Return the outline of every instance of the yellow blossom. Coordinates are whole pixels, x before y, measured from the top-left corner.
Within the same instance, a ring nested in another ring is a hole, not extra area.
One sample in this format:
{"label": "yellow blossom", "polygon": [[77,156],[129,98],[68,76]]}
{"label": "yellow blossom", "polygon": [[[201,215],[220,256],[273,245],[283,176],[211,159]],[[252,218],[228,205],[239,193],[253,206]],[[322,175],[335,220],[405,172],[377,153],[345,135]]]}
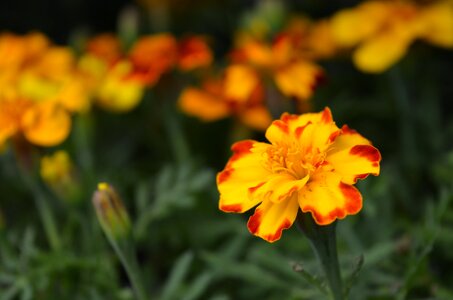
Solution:
{"label": "yellow blossom", "polygon": [[304,56],[298,47],[298,39],[295,39],[293,35],[283,32],[274,41],[271,45],[265,43],[257,40],[249,36],[240,36],[237,49],[233,51],[232,57],[235,64],[247,64],[253,67],[264,77],[269,77],[275,81],[276,85],[285,96],[292,97],[301,100],[306,100],[310,98],[323,72],[321,68]]}
{"label": "yellow blossom", "polygon": [[88,42],[87,47],[87,53],[82,56],[79,61],[79,68],[81,73],[85,75],[85,79],[94,99],[94,102],[104,109],[117,113],[130,111],[139,104],[143,96],[145,84],[140,78],[136,76],[133,64],[129,59],[122,58],[121,47],[119,40],[115,36],[108,34],[104,34],[95,37]]}
{"label": "yellow blossom", "polygon": [[139,104],[144,94],[144,87],[142,83],[132,79],[127,78],[128,74],[130,74],[132,66],[129,61],[120,61],[108,72],[103,80],[100,84],[96,96],[96,102],[102,107],[113,112],[126,112],[131,110]]}
{"label": "yellow blossom", "polygon": [[373,73],[383,72],[398,61],[405,55],[413,41],[420,38],[436,45],[449,48],[453,47],[453,5],[447,1],[440,1],[426,5],[418,5],[414,3],[399,1],[368,1],[354,8],[343,10],[334,15],[331,21],[333,36],[338,44],[344,47],[354,47],[353,60],[356,66],[363,71]]}
{"label": "yellow blossom", "polygon": [[28,141],[36,145],[43,146],[54,146],[64,141],[69,134],[71,126],[71,119],[69,113],[64,109],[60,103],[52,101],[47,101],[36,103],[31,101],[18,98],[19,99],[0,99],[0,145],[10,138],[18,134],[23,134]]}
{"label": "yellow blossom", "polygon": [[250,232],[270,242],[274,242],[280,238],[283,230],[289,228],[293,223],[299,211],[310,212],[317,225],[326,225],[360,211],[362,207],[362,195],[353,185],[359,179],[363,179],[370,174],[379,175],[381,155],[378,150],[366,139],[355,131],[345,126],[338,128],[332,118],[331,111],[327,107],[323,112],[298,115],[283,114],[280,120],[275,120],[265,133],[270,143],[266,143],[249,140],[238,142],[232,146],[233,155],[224,168],[217,176],[217,183],[220,194],[219,207],[222,211],[241,213],[258,206],[248,222],[248,228]]}
{"label": "yellow blossom", "polygon": [[239,119],[242,123],[252,128],[259,130],[264,130],[271,123],[272,119],[270,114],[264,103],[263,88],[261,83],[254,69],[248,66],[238,64],[227,67],[223,78],[219,80],[209,80],[205,82],[202,88],[186,88],[181,94],[178,102],[181,109],[186,113],[197,117],[204,121],[215,121],[232,115]]}

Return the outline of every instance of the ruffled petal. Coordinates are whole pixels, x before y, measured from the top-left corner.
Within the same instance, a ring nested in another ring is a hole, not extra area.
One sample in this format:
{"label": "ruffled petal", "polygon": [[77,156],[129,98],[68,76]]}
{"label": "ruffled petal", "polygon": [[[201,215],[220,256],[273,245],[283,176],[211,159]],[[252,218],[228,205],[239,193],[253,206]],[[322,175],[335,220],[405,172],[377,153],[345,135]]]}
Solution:
{"label": "ruffled petal", "polygon": [[21,124],[25,137],[31,142],[37,145],[50,147],[57,145],[65,140],[69,134],[71,127],[71,119],[69,113],[63,108],[61,104],[49,101],[47,101],[37,105],[26,112],[22,118]]}
{"label": "ruffled petal", "polygon": [[353,55],[353,60],[356,66],[362,71],[372,73],[379,73],[383,72],[389,68],[404,56],[413,38],[407,34],[402,32],[396,31],[391,31],[381,34],[370,39],[357,48]]}
{"label": "ruffled petal", "polygon": [[360,193],[356,188],[341,181],[341,176],[331,172],[324,172],[320,171],[312,177],[303,190],[299,192],[298,202],[300,207],[303,212],[311,212],[316,223],[320,225],[327,225],[338,219],[342,219],[348,215],[355,214],[361,210],[362,206],[362,197]]}
{"label": "ruffled petal", "polygon": [[293,194],[294,196],[280,203],[275,203],[271,201],[266,201],[256,208],[255,213],[249,219],[247,226],[250,232],[255,235],[260,237],[269,242],[274,242],[280,239],[283,230],[289,228],[293,223],[297,215],[299,208],[297,198],[297,194]]}
{"label": "ruffled petal", "polygon": [[278,70],[275,76],[275,81],[278,87],[282,92],[285,95],[289,97],[295,97],[299,99],[305,100],[311,97],[323,73],[319,67],[311,63],[301,61],[299,62],[293,63]]}
{"label": "ruffled petal", "polygon": [[386,2],[374,1],[368,1],[355,8],[341,10],[333,16],[331,23],[331,30],[334,38],[337,43],[342,46],[349,47],[355,46],[362,41],[368,38],[376,32],[382,27],[384,21],[389,18],[389,11],[390,7]]}
{"label": "ruffled petal", "polygon": [[200,89],[192,88],[186,88],[182,93],[180,97],[178,102],[179,106],[184,112],[188,114],[199,118],[204,121],[213,121],[221,119],[227,117],[230,113],[230,109],[227,102],[218,97],[216,97],[207,92]]}
{"label": "ruffled petal", "polygon": [[247,108],[240,112],[239,115],[240,120],[246,125],[254,129],[263,131],[270,125],[272,121],[272,117],[270,113],[266,107],[262,106],[256,106]]}
{"label": "ruffled petal", "polygon": [[436,45],[443,47],[449,48],[453,48],[453,7],[452,2],[444,1],[440,1],[432,5],[426,7],[422,12],[420,18],[418,18],[419,26],[421,26],[421,36],[428,41]]}
{"label": "ruffled petal", "polygon": [[243,212],[248,210],[263,200],[249,197],[250,190],[260,185],[265,183],[270,172],[264,168],[261,162],[262,158],[261,150],[256,152],[252,149],[256,146],[266,148],[267,144],[259,143],[251,140],[239,141],[232,146],[233,155],[228,162],[224,170],[217,174],[217,184],[220,195],[219,209],[226,212]]}
{"label": "ruffled petal", "polygon": [[295,137],[303,144],[305,148],[315,147],[320,148],[328,142],[333,141],[339,129],[334,123],[330,109],[326,107],[322,112],[316,113],[308,113],[299,116],[285,113],[282,116],[280,120],[275,120],[267,130],[266,133],[266,138],[273,144],[287,143],[290,135],[292,139]]}
{"label": "ruffled petal", "polygon": [[263,201],[271,201],[275,203],[279,203],[285,201],[289,198],[295,193],[303,188],[309,179],[308,175],[301,179],[295,179],[291,174],[287,173],[283,173],[279,174],[276,174],[270,177],[266,183],[257,186],[249,190],[251,198],[261,199]]}
{"label": "ruffled petal", "polygon": [[227,99],[231,99],[238,102],[245,102],[250,99],[254,90],[258,87],[259,83],[259,79],[257,74],[254,69],[245,65],[238,65],[232,65],[227,68],[225,72],[224,90],[224,94]]}
{"label": "ruffled petal", "polygon": [[373,147],[369,141],[353,130],[349,129],[347,126],[343,126],[341,135],[336,138],[334,143],[330,147],[327,153],[326,161],[331,165],[335,173],[341,175],[343,183],[354,184],[359,179],[364,179],[370,174],[377,176],[380,171],[380,165],[379,165],[381,158],[380,152],[374,147]]}

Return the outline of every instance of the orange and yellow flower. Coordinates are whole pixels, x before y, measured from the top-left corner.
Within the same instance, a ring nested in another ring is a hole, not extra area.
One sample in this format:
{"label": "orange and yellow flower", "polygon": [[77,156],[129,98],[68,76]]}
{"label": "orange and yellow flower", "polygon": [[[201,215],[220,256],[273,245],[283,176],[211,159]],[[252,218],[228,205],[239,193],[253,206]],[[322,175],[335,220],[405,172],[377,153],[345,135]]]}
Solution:
{"label": "orange and yellow flower", "polygon": [[263,88],[254,69],[248,66],[239,64],[227,67],[222,79],[213,79],[205,81],[202,88],[198,88],[190,87],[185,89],[180,96],[179,101],[179,106],[185,113],[199,118],[204,121],[215,121],[232,115],[236,117],[244,124],[252,128],[259,130],[264,130],[271,123],[272,118],[264,103],[263,93]]}
{"label": "orange and yellow flower", "polygon": [[76,68],[75,61],[73,54],[68,48],[55,46],[43,35],[39,33],[32,33],[22,36],[3,32],[0,36],[0,147],[9,139],[17,135],[22,135],[31,143],[41,146],[54,146],[62,142],[69,134],[71,126],[71,113],[85,111],[89,106],[88,96],[81,77]]}
{"label": "orange and yellow flower", "polygon": [[317,224],[326,226],[338,219],[342,219],[349,215],[358,213],[362,207],[362,195],[353,185],[359,179],[363,179],[370,174],[379,175],[381,154],[367,139],[345,125],[339,129],[333,120],[330,109],[326,108],[322,112],[297,115],[283,114],[280,120],[274,121],[265,133],[270,143],[247,140],[235,143],[232,147],[233,155],[224,168],[217,176],[217,183],[220,194],[219,207],[224,212],[242,213],[258,205],[247,224],[250,232],[270,242],[280,239],[283,230],[289,228],[293,223],[299,211],[310,213]]}
{"label": "orange and yellow flower", "polygon": [[337,43],[344,47],[355,47],[353,54],[353,61],[360,70],[372,73],[379,73],[385,71],[403,57],[414,40],[422,39],[435,45],[447,48],[453,48],[453,5],[451,1],[438,1],[428,5],[419,5],[405,1],[379,1],[373,0],[361,4],[357,7],[343,10],[334,15],[331,22],[333,36]]}
{"label": "orange and yellow flower", "polygon": [[323,75],[322,69],[312,61],[303,56],[297,45],[298,41],[291,35],[283,33],[270,45],[246,35],[239,36],[238,45],[232,54],[233,63],[247,64],[252,66],[260,72],[262,76],[271,78],[282,93],[288,97],[293,97],[299,100],[306,100],[310,98]]}
{"label": "orange and yellow flower", "polygon": [[64,141],[70,133],[71,125],[71,117],[64,107],[60,103],[53,101],[46,101],[38,103],[18,98],[13,100],[5,99],[0,99],[0,147],[9,139],[21,133],[29,142],[36,145],[49,147],[57,145]]}
{"label": "orange and yellow flower", "polygon": [[178,42],[170,33],[143,36],[133,44],[128,54],[122,50],[122,46],[118,38],[111,34],[102,34],[91,39],[87,42],[86,52],[79,61],[79,68],[86,77],[96,103],[104,109],[114,112],[128,112],[137,106],[143,97],[146,87],[152,87],[158,82],[162,75],[178,66],[183,72],[208,65],[212,62],[212,53],[206,42],[205,38],[198,36],[190,36]]}
{"label": "orange and yellow flower", "polygon": [[213,59],[213,55],[211,50],[208,45],[206,38],[199,36],[190,36],[179,41],[178,50],[178,64],[179,68],[183,71],[189,71],[200,67],[204,67],[210,65]]}

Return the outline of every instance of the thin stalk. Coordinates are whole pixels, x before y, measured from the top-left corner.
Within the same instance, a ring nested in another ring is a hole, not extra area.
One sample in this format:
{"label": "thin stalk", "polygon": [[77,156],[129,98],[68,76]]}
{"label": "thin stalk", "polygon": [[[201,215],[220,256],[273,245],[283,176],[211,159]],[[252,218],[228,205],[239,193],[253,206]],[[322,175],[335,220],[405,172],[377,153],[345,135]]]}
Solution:
{"label": "thin stalk", "polygon": [[172,149],[174,156],[178,163],[182,164],[188,161],[190,157],[190,153],[189,146],[185,137],[178,118],[172,108],[169,104],[164,104],[165,122],[166,129],[169,136]]}
{"label": "thin stalk", "polygon": [[26,170],[19,166],[20,173],[23,180],[29,189],[33,194],[33,198],[40,217],[41,221],[43,225],[44,231],[50,246],[54,251],[59,251],[61,248],[61,244],[54,216],[51,208],[49,205],[48,200],[39,186],[32,177],[31,175],[26,173]]}
{"label": "thin stalk", "polygon": [[142,279],[141,273],[138,266],[138,263],[135,256],[135,252],[133,248],[129,242],[124,243],[122,248],[115,242],[111,242],[112,245],[123,266],[130,281],[133,289],[136,295],[137,300],[146,300],[150,299],[147,296]]}
{"label": "thin stalk", "polygon": [[46,198],[39,194],[34,196],[35,204],[36,204],[41,220],[43,224],[44,230],[48,240],[51,248],[55,251],[59,251],[61,248],[61,244],[54,217],[51,209],[48,203]]}
{"label": "thin stalk", "polygon": [[297,224],[301,230],[309,240],[313,250],[321,264],[334,300],[344,300],[343,289],[343,284],[338,259],[336,240],[336,223],[324,226],[319,225],[315,223],[312,217],[309,213],[300,213],[297,218]]}

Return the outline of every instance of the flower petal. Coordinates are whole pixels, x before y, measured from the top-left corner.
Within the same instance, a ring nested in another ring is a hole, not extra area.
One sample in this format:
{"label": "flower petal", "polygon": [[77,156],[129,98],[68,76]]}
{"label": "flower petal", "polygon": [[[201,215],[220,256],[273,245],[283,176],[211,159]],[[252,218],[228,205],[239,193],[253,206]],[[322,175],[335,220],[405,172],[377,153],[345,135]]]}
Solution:
{"label": "flower petal", "polygon": [[362,197],[359,191],[353,186],[343,183],[340,176],[332,172],[321,172],[315,174],[306,185],[304,189],[300,191],[298,199],[300,207],[303,212],[310,212],[318,225],[327,225],[338,219],[342,219],[348,215],[358,213],[362,206]]}
{"label": "flower petal", "polygon": [[45,101],[35,106],[27,111],[22,118],[21,124],[25,137],[31,142],[37,145],[44,146],[54,146],[64,141],[69,134],[71,127],[71,118],[68,112],[58,103],[50,101]]}
{"label": "flower petal", "polygon": [[294,196],[280,203],[275,203],[271,201],[266,201],[256,208],[255,213],[249,219],[247,226],[251,233],[264,239],[269,242],[274,242],[280,239],[283,230],[289,228],[293,223],[297,215],[299,209],[296,194]]}
{"label": "flower petal", "polygon": [[299,190],[303,188],[309,179],[308,175],[301,179],[295,179],[291,174],[285,173],[277,174],[270,177],[267,182],[251,189],[249,189],[250,193],[250,197],[263,200],[261,201],[271,201],[275,203],[279,203],[286,200]]}
{"label": "flower petal", "polygon": [[252,107],[248,107],[239,113],[239,117],[242,122],[246,125],[254,129],[264,131],[269,125],[272,121],[272,117],[268,109],[264,106],[254,106]]}
{"label": "flower petal", "polygon": [[[282,115],[280,120],[275,120],[267,130],[265,136],[273,144],[277,144],[286,143],[288,140],[288,136],[294,134],[299,140],[303,142],[305,148],[310,147],[320,147],[326,143],[332,134],[338,131],[338,128],[333,121],[332,115],[330,109],[326,107],[322,112],[316,113],[309,113],[301,115],[294,115],[286,113]],[[310,123],[314,125],[304,133],[306,127],[310,127]]]}
{"label": "flower petal", "polygon": [[216,97],[207,92],[200,89],[192,88],[187,88],[181,93],[178,104],[180,108],[186,113],[190,115],[195,116],[199,118],[204,121],[213,121],[221,119],[227,117],[230,113],[230,109],[226,101],[222,101],[222,97]]}
{"label": "flower petal", "polygon": [[262,157],[261,151],[257,152],[251,150],[256,146],[268,147],[267,145],[250,140],[247,140],[235,143],[232,147],[233,155],[228,162],[224,170],[218,173],[217,178],[217,184],[220,195],[219,209],[226,212],[243,212],[248,210],[263,200],[249,197],[249,190],[265,182],[270,172],[264,168],[261,163]]}
{"label": "flower petal", "polygon": [[227,68],[225,72],[224,90],[224,94],[227,99],[231,99],[240,102],[245,102],[251,97],[254,90],[258,87],[259,83],[258,75],[256,73],[252,68],[245,65],[238,65],[232,65]]}
{"label": "flower petal", "polygon": [[399,30],[395,29],[376,36],[368,40],[358,47],[353,56],[354,63],[361,71],[372,73],[380,73],[385,71],[403,57],[411,43],[413,38],[409,32],[405,32],[403,29]]}
{"label": "flower petal", "polygon": [[370,174],[377,176],[380,172],[380,168],[379,164],[381,159],[381,155],[377,149],[371,145],[369,141],[353,130],[349,129],[347,126],[343,126],[341,135],[336,138],[334,143],[330,146],[326,160],[332,167],[335,171],[335,173],[341,175],[343,183],[354,184],[358,179],[362,179],[366,177]]}
{"label": "flower petal", "polygon": [[275,76],[275,80],[277,85],[284,95],[291,97],[293,96],[301,100],[305,100],[311,97],[323,74],[321,68],[312,63],[300,61],[300,62],[293,63],[280,69]]}

